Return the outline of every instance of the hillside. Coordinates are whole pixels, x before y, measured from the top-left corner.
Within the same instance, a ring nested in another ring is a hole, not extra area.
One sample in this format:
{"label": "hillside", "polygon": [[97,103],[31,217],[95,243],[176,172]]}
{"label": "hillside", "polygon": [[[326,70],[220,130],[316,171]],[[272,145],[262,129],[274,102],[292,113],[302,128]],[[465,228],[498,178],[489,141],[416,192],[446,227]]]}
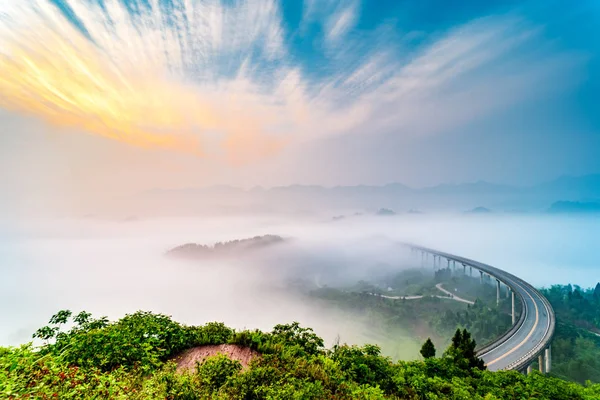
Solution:
{"label": "hillside", "polygon": [[[249,331],[235,331],[218,322],[200,326],[186,326],[175,322],[165,315],[140,312],[127,316],[116,322],[110,322],[105,318],[93,319],[89,313],[82,312],[74,316],[68,311],[61,311],[51,318],[50,325],[37,330],[35,337],[47,343],[37,349],[28,345],[18,348],[0,348],[0,397],[8,399],[94,398],[101,399],[348,399],[486,399],[592,400],[600,397],[600,385],[584,386],[534,372],[527,376],[514,371],[491,372],[484,369],[473,353],[475,342],[466,330],[457,330],[448,348],[440,355],[429,341],[422,349],[423,361],[395,362],[381,355],[378,347],[372,344],[359,347],[340,344],[328,349],[313,331],[296,323],[275,326],[271,332]],[[187,349],[227,344],[256,353],[245,369],[239,361],[220,354],[208,356],[194,370],[178,369],[174,360]],[[66,324],[74,325],[70,330],[60,329]]]}
{"label": "hillside", "polygon": [[225,256],[238,255],[282,243],[286,240],[280,236],[274,235],[265,235],[263,236],[256,236],[252,238],[223,242],[219,242],[212,246],[193,243],[188,243],[174,248],[168,251],[167,255],[172,257],[191,258],[193,259],[220,256]]}
{"label": "hillside", "polygon": [[554,308],[557,320],[557,326],[552,345],[554,370],[556,375],[582,383],[587,381],[600,382],[600,282],[594,288],[584,289],[574,285],[554,285],[541,291],[550,302]]}

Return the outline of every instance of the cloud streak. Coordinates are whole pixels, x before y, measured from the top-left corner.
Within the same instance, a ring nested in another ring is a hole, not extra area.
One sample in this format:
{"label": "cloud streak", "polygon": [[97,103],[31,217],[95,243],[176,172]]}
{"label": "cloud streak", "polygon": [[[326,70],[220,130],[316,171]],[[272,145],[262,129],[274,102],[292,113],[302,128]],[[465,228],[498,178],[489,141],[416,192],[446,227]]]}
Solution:
{"label": "cloud streak", "polygon": [[[368,37],[348,34],[359,19],[359,3],[339,3],[330,17],[320,16],[311,1],[305,5],[304,23],[322,23],[324,48],[339,48],[329,72],[314,76],[292,53],[287,41],[291,28],[285,25],[279,3],[273,0],[239,0],[234,2],[175,0],[167,6],[157,0],[124,2],[113,0],[98,3],[79,0],[62,0],[63,11],[47,0],[9,1],[0,6],[0,106],[53,123],[142,147],[167,148],[240,164],[275,153],[285,146],[349,132],[388,132],[393,129],[408,134],[430,134],[444,131],[537,95],[541,82],[573,66],[573,61],[549,54],[533,59],[520,56],[521,50],[541,40],[538,30],[512,15],[480,19],[427,39],[425,43],[401,55],[395,42],[382,40],[373,45]],[[63,9],[70,9],[75,18],[67,16]],[[75,19],[84,29],[76,28]]]}

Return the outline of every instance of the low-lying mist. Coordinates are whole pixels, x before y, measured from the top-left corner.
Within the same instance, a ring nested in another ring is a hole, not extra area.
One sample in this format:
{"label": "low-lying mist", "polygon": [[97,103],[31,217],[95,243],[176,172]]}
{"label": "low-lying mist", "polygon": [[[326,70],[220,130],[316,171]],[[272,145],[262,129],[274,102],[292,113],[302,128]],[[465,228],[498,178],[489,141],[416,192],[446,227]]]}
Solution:
{"label": "low-lying mist", "polygon": [[[538,286],[569,282],[586,286],[594,285],[598,279],[595,269],[600,263],[600,256],[592,251],[600,246],[600,226],[595,219],[561,217],[446,215],[357,216],[335,221],[329,218],[270,217],[228,217],[118,221],[80,220],[46,220],[22,221],[19,225],[5,226],[0,234],[0,313],[3,317],[0,333],[0,345],[14,345],[29,341],[32,333],[59,309],[83,310],[115,319],[140,309],[172,315],[175,320],[189,324],[221,321],[232,327],[270,330],[275,324],[296,321],[311,327],[331,345],[338,335],[342,342],[361,343],[376,340],[372,327],[337,310],[317,305],[291,286],[290,282],[302,282],[308,287],[347,285],[363,278],[420,265],[397,243],[407,241],[457,254],[500,267]],[[169,249],[189,242],[208,244],[274,233],[285,238],[286,242],[239,256],[188,260],[173,259],[164,255]],[[414,351],[399,356],[415,357]]]}

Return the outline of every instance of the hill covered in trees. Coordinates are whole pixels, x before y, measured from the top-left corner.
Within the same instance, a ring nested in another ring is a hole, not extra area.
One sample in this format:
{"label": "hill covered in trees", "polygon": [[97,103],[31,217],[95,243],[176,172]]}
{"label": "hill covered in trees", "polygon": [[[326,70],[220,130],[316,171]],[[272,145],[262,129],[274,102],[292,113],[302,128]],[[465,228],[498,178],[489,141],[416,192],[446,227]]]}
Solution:
{"label": "hill covered in trees", "polygon": [[272,246],[278,244],[282,243],[286,240],[282,237],[277,235],[264,235],[245,239],[222,242],[218,242],[212,246],[193,243],[189,243],[173,248],[167,252],[167,256],[196,259],[197,258],[203,258],[221,256],[238,255],[247,252]]}
{"label": "hill covered in trees", "polygon": [[557,325],[552,345],[553,373],[561,377],[583,383],[587,381],[600,382],[600,282],[593,288],[584,289],[576,285],[555,285],[541,290],[542,294],[549,300],[555,310]]}
{"label": "hill covered in trees", "polygon": [[[101,399],[350,399],[483,399],[487,400],[514,399],[590,400],[600,398],[600,385],[581,385],[534,372],[527,376],[514,371],[489,372],[473,354],[475,343],[466,330],[457,330],[448,348],[436,359],[436,349],[429,343],[423,347],[424,360],[397,363],[381,355],[379,347],[372,345],[361,346],[336,345],[328,349],[324,347],[323,340],[311,330],[296,323],[275,326],[271,332],[251,331],[235,331],[218,322],[200,326],[186,326],[173,321],[165,315],[138,312],[111,323],[105,318],[93,319],[89,313],[82,312],[73,317],[69,311],[61,311],[51,318],[49,325],[38,330],[34,336],[47,343],[37,349],[28,344],[18,348],[0,348],[0,397],[10,399],[94,398]],[[177,372],[173,359],[188,348],[225,343],[250,348],[258,354],[244,369],[239,361],[218,354],[205,359],[192,371]],[[61,329],[64,324],[73,324],[70,330]]]}
{"label": "hill covered in trees", "polygon": [[[339,287],[323,287],[311,291],[310,295],[327,305],[346,311],[355,319],[362,318],[374,331],[380,327],[382,331],[391,333],[377,342],[384,350],[385,354],[405,359],[407,354],[391,344],[395,341],[407,347],[409,340],[400,341],[398,333],[405,330],[405,336],[423,342],[429,337],[437,347],[448,346],[450,338],[457,327],[467,328],[480,345],[485,345],[504,333],[511,327],[510,300],[502,296],[499,307],[496,303],[496,290],[494,286],[480,284],[478,277],[474,278],[462,275],[462,269],[456,273],[446,268],[434,272],[428,269],[414,268],[374,277],[368,280],[362,280],[351,286]],[[438,288],[438,284],[459,296],[469,299],[473,304],[457,301]],[[521,307],[517,303],[517,311]]]}

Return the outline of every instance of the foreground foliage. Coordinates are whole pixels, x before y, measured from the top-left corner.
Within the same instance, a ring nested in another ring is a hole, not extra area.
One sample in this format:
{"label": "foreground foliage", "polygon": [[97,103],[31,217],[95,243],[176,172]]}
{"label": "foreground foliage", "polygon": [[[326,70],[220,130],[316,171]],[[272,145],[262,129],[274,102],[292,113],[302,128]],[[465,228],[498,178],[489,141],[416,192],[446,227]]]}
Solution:
{"label": "foreground foliage", "polygon": [[[466,330],[456,332],[451,345],[441,358],[430,357],[422,361],[394,362],[381,355],[379,347],[372,345],[359,346],[338,345],[325,350],[322,340],[310,329],[296,323],[276,326],[272,332],[248,331],[236,332],[220,323],[213,323],[198,327],[184,326],[163,315],[139,312],[112,323],[103,318],[94,319],[86,312],[73,317],[69,311],[61,311],[52,318],[50,325],[37,331],[35,336],[47,342],[37,349],[27,345],[17,348],[0,348],[0,398],[70,399],[89,398],[134,399],[430,399],[596,399],[600,398],[600,385],[584,386],[535,373],[525,376],[516,372],[492,372],[485,370],[472,352],[475,344]],[[239,362],[220,355],[209,357],[192,372],[178,373],[170,359],[184,349],[205,344],[224,344],[237,344],[250,347],[261,354],[245,370]],[[71,322],[74,326],[67,330],[60,328]]]}

